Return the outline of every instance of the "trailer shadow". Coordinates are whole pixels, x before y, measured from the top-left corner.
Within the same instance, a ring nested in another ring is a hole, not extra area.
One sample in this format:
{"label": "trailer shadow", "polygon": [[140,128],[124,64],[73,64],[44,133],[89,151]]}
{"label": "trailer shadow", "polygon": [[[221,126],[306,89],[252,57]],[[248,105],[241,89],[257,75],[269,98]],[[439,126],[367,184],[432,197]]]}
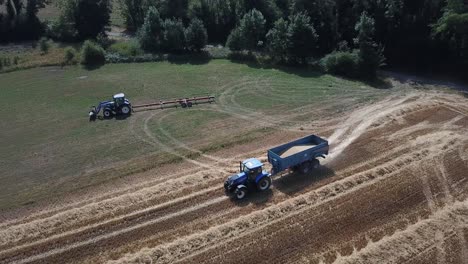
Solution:
{"label": "trailer shadow", "polygon": [[335,174],[334,170],[325,166],[320,166],[318,169],[314,170],[307,174],[295,173],[290,173],[278,178],[273,181],[273,184],[277,190],[288,195],[291,195],[300,192],[308,187],[328,178],[333,177]]}

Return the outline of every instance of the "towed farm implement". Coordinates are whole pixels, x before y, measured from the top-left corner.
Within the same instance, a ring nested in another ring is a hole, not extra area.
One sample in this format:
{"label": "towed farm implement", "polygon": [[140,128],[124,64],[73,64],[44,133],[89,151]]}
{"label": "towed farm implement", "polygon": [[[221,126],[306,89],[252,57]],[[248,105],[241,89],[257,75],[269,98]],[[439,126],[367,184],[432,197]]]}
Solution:
{"label": "towed farm implement", "polygon": [[195,105],[211,103],[215,102],[215,97],[210,95],[188,97],[176,99],[170,99],[160,100],[156,102],[144,104],[136,105],[132,105],[122,92],[113,96],[113,101],[104,101],[99,103],[98,107],[93,106],[89,114],[90,121],[94,121],[102,110],[104,118],[110,118],[114,116],[130,116],[134,112],[138,112],[179,107],[184,108],[190,108]]}

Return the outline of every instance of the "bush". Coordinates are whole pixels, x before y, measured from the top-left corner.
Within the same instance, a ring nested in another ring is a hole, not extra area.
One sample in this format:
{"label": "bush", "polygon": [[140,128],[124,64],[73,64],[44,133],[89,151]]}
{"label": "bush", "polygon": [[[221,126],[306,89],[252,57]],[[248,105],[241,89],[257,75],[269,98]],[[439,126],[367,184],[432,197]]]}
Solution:
{"label": "bush", "polygon": [[55,40],[64,41],[74,41],[78,38],[77,37],[78,34],[76,30],[73,26],[73,24],[68,23],[63,17],[59,17],[57,20],[48,23],[46,29],[46,36]]}
{"label": "bush", "polygon": [[350,77],[356,77],[358,70],[358,64],[359,58],[357,52],[344,52],[338,51],[340,52],[334,52],[325,56],[320,62],[324,70],[329,73],[334,74]]}
{"label": "bush", "polygon": [[102,32],[101,33],[100,32],[96,38],[96,41],[99,45],[105,49],[109,48],[112,45],[113,41],[108,37],[106,33]]}
{"label": "bush", "polygon": [[127,42],[121,42],[115,43],[109,47],[108,51],[111,53],[118,54],[125,57],[132,57],[140,55],[144,54],[143,53],[143,51],[139,45],[138,42],[134,41],[131,41]]}
{"label": "bush", "polygon": [[39,42],[40,49],[43,54],[47,54],[50,48],[50,44],[48,39],[46,38],[41,38]]}
{"label": "bush", "polygon": [[69,47],[65,49],[64,58],[64,62],[67,64],[75,64],[76,62],[77,53],[75,49],[71,47]]}
{"label": "bush", "polygon": [[86,40],[83,45],[81,52],[81,63],[85,65],[97,65],[104,64],[105,62],[105,52],[103,48],[96,43],[89,40]]}

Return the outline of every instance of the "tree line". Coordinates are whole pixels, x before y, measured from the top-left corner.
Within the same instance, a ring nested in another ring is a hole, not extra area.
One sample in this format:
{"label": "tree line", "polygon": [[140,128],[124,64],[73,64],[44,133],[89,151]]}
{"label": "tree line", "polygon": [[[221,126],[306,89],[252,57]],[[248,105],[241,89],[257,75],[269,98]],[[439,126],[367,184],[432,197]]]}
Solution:
{"label": "tree line", "polygon": [[358,67],[362,70],[381,63],[384,55],[388,64],[421,65],[449,64],[466,67],[468,63],[468,3],[464,0],[247,0],[113,0],[58,0],[62,13],[58,19],[44,26],[33,34],[27,31],[36,28],[24,25],[37,24],[37,9],[44,7],[44,0],[0,0],[0,4],[5,6],[6,13],[0,13],[0,26],[2,41],[33,38],[47,31],[51,37],[61,40],[78,41],[98,37],[109,24],[112,4],[118,4],[120,13],[127,29],[136,32],[143,48],[149,51],[159,51],[176,52],[182,50],[197,50],[206,43],[220,43],[236,51],[265,52],[279,61],[293,61],[304,64],[308,58],[327,58],[324,63],[332,66],[333,61],[339,61],[350,67]]}

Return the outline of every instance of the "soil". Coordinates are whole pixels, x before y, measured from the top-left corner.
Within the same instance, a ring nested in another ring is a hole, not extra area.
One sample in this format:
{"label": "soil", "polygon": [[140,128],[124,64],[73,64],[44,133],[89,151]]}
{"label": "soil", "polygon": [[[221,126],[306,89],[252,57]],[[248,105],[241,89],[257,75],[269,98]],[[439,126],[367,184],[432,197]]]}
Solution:
{"label": "soil", "polygon": [[[331,145],[329,157],[323,160],[320,168],[305,175],[291,173],[275,178],[271,190],[263,193],[251,192],[246,200],[237,202],[224,195],[223,184],[224,179],[237,170],[238,160],[251,157],[265,158],[265,150],[303,136],[309,132],[282,129],[270,134],[259,141],[202,155],[179,164],[172,164],[147,173],[137,180],[85,192],[71,200],[67,199],[20,215],[13,214],[0,223],[0,263],[297,263],[466,263],[468,254],[468,100],[462,96],[424,91],[393,96],[377,103],[365,106],[347,114],[346,119],[326,120],[331,126],[318,127],[313,133],[327,138]],[[141,135],[150,144],[163,144],[152,139],[150,130]],[[196,150],[195,146],[179,142],[181,148]],[[178,150],[167,149],[176,156]]]}

